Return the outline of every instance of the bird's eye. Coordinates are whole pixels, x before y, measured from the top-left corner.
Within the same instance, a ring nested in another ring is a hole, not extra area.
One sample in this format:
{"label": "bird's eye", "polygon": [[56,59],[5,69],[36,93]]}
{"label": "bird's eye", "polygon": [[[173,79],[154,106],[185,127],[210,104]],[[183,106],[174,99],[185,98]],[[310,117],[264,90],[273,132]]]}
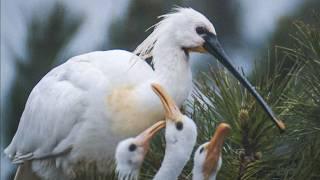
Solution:
{"label": "bird's eye", "polygon": [[176,123],[176,129],[180,131],[181,130],[183,129],[183,123],[179,121],[179,122]]}
{"label": "bird's eye", "polygon": [[200,27],[196,27],[196,30],[197,34],[201,35],[206,33],[207,32],[209,31],[205,28],[201,26]]}
{"label": "bird's eye", "polygon": [[129,147],[129,151],[132,152],[136,150],[137,146],[135,144],[131,144]]}
{"label": "bird's eye", "polygon": [[202,151],[203,153],[204,147],[202,147],[199,152],[201,155]]}

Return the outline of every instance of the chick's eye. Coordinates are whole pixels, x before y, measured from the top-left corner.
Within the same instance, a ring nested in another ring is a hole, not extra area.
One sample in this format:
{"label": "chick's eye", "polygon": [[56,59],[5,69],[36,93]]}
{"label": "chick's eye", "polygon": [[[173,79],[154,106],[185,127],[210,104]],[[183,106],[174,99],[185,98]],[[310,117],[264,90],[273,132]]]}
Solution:
{"label": "chick's eye", "polygon": [[179,121],[179,122],[176,123],[176,129],[180,131],[181,130],[183,129],[183,123]]}
{"label": "chick's eye", "polygon": [[205,28],[201,26],[200,27],[196,27],[196,30],[197,34],[201,35],[206,33],[207,32],[209,31]]}
{"label": "chick's eye", "polygon": [[136,150],[137,146],[135,144],[131,144],[129,147],[129,151],[132,152]]}
{"label": "chick's eye", "polygon": [[201,155],[202,151],[203,153],[204,147],[202,147],[199,152]]}

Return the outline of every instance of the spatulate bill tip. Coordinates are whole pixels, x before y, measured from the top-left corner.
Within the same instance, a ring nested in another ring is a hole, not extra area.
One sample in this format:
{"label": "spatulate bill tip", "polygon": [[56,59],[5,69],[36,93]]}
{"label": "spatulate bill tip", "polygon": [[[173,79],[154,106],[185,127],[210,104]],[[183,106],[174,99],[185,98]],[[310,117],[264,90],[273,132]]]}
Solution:
{"label": "spatulate bill tip", "polygon": [[285,123],[281,120],[280,119],[276,119],[276,123],[278,128],[279,128],[280,132],[281,133],[285,132],[286,128]]}

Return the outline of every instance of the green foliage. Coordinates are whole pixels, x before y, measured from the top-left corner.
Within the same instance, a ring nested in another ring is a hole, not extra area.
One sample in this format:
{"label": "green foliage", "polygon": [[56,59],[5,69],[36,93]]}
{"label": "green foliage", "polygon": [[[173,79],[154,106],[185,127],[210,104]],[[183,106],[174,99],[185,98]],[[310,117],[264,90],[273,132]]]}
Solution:
{"label": "green foliage", "polygon": [[287,175],[286,179],[302,179],[307,177],[309,179],[320,179],[320,140],[319,142],[320,134],[320,53],[320,14],[315,14],[316,24],[311,25],[305,24],[302,22],[296,22],[295,25],[297,29],[297,33],[291,36],[295,41],[295,47],[290,49],[288,48],[281,47],[285,53],[287,53],[288,57],[297,63],[302,67],[296,75],[297,79],[297,84],[302,88],[297,88],[295,93],[290,95],[290,100],[288,103],[293,105],[291,119],[293,126],[293,130],[288,133],[284,143],[287,143],[289,147],[290,159],[284,166]]}

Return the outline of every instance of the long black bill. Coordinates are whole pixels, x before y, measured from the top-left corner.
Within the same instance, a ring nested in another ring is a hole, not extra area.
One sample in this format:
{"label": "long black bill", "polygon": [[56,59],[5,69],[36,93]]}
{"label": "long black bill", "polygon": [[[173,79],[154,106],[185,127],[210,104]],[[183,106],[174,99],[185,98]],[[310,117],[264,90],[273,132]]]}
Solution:
{"label": "long black bill", "polygon": [[271,109],[260,95],[251,84],[242,74],[238,72],[234,66],[231,63],[228,57],[221,46],[216,36],[212,33],[206,33],[207,34],[203,36],[205,42],[203,46],[208,52],[214,56],[232,73],[240,82],[257,100],[273,121],[277,126],[282,133],[285,129],[285,125],[281,120],[277,119],[275,115]]}

